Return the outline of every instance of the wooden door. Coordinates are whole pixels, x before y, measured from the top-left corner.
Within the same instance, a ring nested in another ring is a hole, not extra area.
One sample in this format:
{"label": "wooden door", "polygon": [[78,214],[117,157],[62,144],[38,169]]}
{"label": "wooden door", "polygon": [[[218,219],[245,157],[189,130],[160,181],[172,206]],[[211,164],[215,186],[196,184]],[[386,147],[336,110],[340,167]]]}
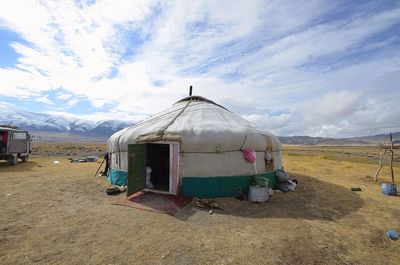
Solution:
{"label": "wooden door", "polygon": [[128,167],[127,190],[127,197],[146,188],[146,177],[147,155],[147,144],[128,144]]}

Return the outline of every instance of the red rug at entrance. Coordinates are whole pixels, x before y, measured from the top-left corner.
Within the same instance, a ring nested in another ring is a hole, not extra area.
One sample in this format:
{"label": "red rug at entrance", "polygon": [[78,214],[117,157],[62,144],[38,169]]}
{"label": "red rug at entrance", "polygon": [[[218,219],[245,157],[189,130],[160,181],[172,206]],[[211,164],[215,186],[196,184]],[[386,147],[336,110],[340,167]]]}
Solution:
{"label": "red rug at entrance", "polygon": [[168,214],[174,216],[178,213],[179,210],[192,201],[192,197],[180,196],[171,195],[167,194],[163,194],[148,192],[139,192],[125,198],[120,202],[114,204],[126,206],[143,210],[155,212]]}

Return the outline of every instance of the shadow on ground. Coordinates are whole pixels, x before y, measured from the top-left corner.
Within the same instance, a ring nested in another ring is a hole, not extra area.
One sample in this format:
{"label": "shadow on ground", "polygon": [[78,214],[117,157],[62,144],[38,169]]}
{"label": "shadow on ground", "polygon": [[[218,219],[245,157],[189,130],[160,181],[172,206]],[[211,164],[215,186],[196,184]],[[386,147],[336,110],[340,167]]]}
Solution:
{"label": "shadow on ground", "polygon": [[[345,187],[322,181],[312,177],[294,173],[290,173],[291,176],[299,181],[299,185],[295,192],[279,193],[271,197],[267,202],[259,204],[246,201],[240,201],[230,198],[217,199],[215,200],[223,210],[215,210],[216,213],[241,217],[252,218],[285,218],[315,220],[322,220],[331,221],[340,219],[349,214],[356,212],[363,205],[363,201],[358,194]],[[191,204],[176,215],[179,220],[186,220],[197,211],[202,211]]]}
{"label": "shadow on ground", "polygon": [[4,161],[1,161],[0,164],[0,171],[5,172],[12,172],[21,171],[25,171],[29,170],[38,165],[38,163],[33,161],[29,161],[23,162],[19,161],[17,165],[9,165],[8,162]]}

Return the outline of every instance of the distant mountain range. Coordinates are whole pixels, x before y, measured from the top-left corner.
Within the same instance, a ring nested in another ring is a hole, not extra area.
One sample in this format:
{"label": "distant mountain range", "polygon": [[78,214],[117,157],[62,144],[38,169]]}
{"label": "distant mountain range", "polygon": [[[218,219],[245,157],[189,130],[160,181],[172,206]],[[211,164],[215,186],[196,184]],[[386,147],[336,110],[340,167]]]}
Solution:
{"label": "distant mountain range", "polygon": [[[95,141],[99,142],[104,141],[110,137],[114,133],[124,128],[133,124],[125,121],[113,120],[105,120],[96,122],[57,115],[41,114],[17,109],[10,105],[0,103],[0,125],[12,125],[29,131],[35,136],[37,140],[50,141]],[[332,138],[301,136],[280,136],[279,138],[283,144],[304,145],[357,145],[374,144],[385,141],[389,138],[387,134],[378,134],[380,135],[346,138]],[[395,142],[400,143],[400,132],[395,132],[393,135]]]}
{"label": "distant mountain range", "polygon": [[[292,136],[288,137],[282,136],[278,137],[283,144],[304,145],[361,145],[376,144],[382,142],[389,142],[389,134],[377,134],[379,135],[347,138],[327,138],[321,137],[299,136]],[[392,133],[393,139],[395,143],[400,143],[400,132]]]}
{"label": "distant mountain range", "polygon": [[0,124],[16,126],[22,129],[30,131],[38,140],[55,141],[101,141],[106,139],[114,133],[132,124],[124,121],[114,120],[115,121],[107,120],[99,121],[97,122],[74,118],[57,115],[41,114],[17,109],[10,105],[0,103]]}

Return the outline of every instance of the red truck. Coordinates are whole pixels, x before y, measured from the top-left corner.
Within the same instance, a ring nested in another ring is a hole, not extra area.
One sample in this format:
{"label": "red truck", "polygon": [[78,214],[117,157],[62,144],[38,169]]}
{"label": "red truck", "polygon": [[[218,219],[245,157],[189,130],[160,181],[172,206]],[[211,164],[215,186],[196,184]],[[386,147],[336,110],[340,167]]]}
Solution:
{"label": "red truck", "polygon": [[16,127],[6,126],[0,126],[0,160],[6,160],[11,165],[17,165],[19,157],[23,162],[27,161],[30,154],[32,150],[32,140],[30,135],[27,131],[21,130]]}

